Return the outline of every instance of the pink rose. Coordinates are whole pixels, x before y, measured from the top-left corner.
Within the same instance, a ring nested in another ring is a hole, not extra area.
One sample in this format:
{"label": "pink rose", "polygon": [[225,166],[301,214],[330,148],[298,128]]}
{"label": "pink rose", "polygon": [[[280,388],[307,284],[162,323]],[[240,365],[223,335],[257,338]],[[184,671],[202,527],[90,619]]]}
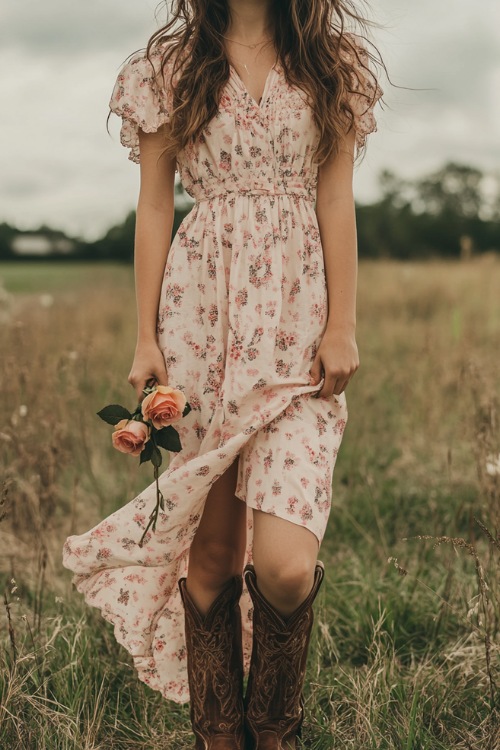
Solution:
{"label": "pink rose", "polygon": [[115,425],[115,430],[112,434],[112,442],[114,447],[122,452],[137,456],[141,453],[150,435],[150,427],[145,423],[134,420],[122,419]]}
{"label": "pink rose", "polygon": [[169,386],[157,385],[155,390],[146,396],[141,403],[141,407],[143,418],[148,421],[151,421],[156,429],[160,429],[173,423],[181,419],[186,403],[186,399],[185,395],[181,390],[173,388]]}

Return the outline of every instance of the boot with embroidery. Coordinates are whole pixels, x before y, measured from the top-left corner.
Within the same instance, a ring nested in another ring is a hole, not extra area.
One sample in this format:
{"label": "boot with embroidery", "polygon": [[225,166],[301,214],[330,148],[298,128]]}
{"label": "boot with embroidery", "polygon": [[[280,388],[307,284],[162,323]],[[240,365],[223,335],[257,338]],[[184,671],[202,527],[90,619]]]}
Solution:
{"label": "boot with embroidery", "polygon": [[178,580],[185,613],[185,629],[187,652],[188,679],[190,694],[190,716],[195,739],[195,750],[244,750],[243,701],[243,669],[241,615],[239,601],[242,589],[242,575],[234,576],[212,604],[206,615],[201,615],[187,591],[185,577]]}
{"label": "boot with embroidery", "polygon": [[246,565],[244,576],[253,604],[253,640],[251,661],[245,701],[245,725],[247,741],[247,750],[297,750],[296,738],[300,737],[304,714],[304,704],[302,689],[305,677],[307,655],[313,621],[312,605],[324,577],[324,565],[318,560],[312,589],[307,597],[291,615],[285,618],[266,600],[257,587],[257,578],[253,565]]}

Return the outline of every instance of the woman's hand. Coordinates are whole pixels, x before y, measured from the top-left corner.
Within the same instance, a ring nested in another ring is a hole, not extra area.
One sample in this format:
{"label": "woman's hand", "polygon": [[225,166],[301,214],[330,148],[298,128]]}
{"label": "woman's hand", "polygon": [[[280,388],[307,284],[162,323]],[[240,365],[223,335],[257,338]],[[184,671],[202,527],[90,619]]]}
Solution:
{"label": "woman's hand", "polygon": [[164,358],[161,350],[155,341],[143,342],[139,341],[136,346],[134,358],[131,370],[128,377],[128,381],[135,389],[140,404],[145,396],[143,390],[146,386],[159,385],[168,385],[168,377]]}
{"label": "woman's hand", "polygon": [[350,329],[328,328],[325,331],[310,371],[314,383],[319,383],[324,372],[325,381],[321,389],[318,393],[318,397],[324,397],[329,398],[334,395],[339,395],[344,391],[352,377],[359,367],[359,359],[354,330]]}

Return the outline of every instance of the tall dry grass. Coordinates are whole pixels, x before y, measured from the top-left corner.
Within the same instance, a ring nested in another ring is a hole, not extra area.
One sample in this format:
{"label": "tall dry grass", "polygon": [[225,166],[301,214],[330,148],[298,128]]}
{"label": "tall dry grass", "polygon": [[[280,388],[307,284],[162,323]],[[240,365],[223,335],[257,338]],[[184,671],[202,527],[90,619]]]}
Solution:
{"label": "tall dry grass", "polygon": [[[500,263],[492,257],[481,262],[410,264],[361,262],[357,327],[362,366],[347,390],[350,418],[334,475],[334,504],[321,556],[327,567],[327,580],[317,604],[317,623],[309,660],[305,746],[316,750],[386,748],[401,750],[500,749],[498,691],[500,681],[499,510],[498,346],[500,326]],[[0,656],[0,747],[16,749],[185,748],[191,743],[187,707],[168,703],[136,679],[128,654],[115,643],[111,627],[71,589],[68,572],[61,567],[61,545],[68,534],[83,531],[137,494],[150,479],[147,469],[115,452],[96,411],[111,400],[131,404],[135,395],[126,380],[135,347],[135,305],[131,267],[21,265],[1,266],[0,275],[12,297],[3,303],[0,328],[2,396],[0,443],[3,471],[0,505],[0,567],[4,580]]]}

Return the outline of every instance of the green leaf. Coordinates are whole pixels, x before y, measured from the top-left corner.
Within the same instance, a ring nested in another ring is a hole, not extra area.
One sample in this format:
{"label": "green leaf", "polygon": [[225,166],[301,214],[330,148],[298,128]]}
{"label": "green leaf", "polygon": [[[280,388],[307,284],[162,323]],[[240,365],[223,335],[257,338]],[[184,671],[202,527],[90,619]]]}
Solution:
{"label": "green leaf", "polygon": [[182,417],[184,417],[192,410],[190,405],[187,401],[186,404],[182,414]]}
{"label": "green leaf", "polygon": [[172,425],[169,425],[156,432],[155,439],[156,444],[161,447],[173,452],[179,452],[182,448],[178,433]]}
{"label": "green leaf", "polygon": [[150,459],[152,463],[155,467],[157,467],[161,466],[162,460],[162,456],[160,450],[155,446],[153,446],[153,449],[151,459]]}
{"label": "green leaf", "polygon": [[100,410],[97,414],[102,420],[112,425],[116,425],[120,420],[125,419],[131,419],[132,415],[127,409],[120,405],[116,404],[110,404]]}
{"label": "green leaf", "polygon": [[150,460],[152,456],[153,452],[154,445],[152,441],[148,440],[144,446],[144,447],[140,454],[140,464]]}

